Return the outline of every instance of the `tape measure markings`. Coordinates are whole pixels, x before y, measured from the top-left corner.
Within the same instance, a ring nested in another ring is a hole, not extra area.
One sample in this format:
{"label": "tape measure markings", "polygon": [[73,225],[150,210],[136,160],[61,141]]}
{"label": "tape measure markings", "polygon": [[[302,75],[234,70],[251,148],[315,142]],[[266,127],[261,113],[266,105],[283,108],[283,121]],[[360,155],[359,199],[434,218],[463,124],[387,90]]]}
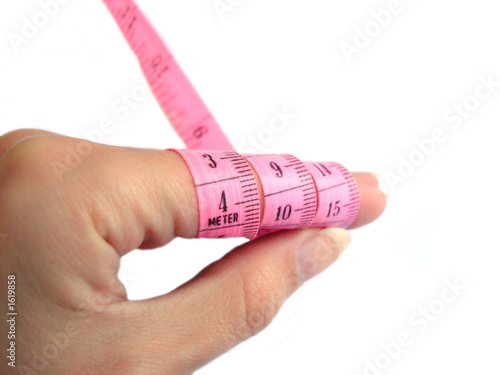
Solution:
{"label": "tape measure markings", "polygon": [[[345,228],[349,227],[356,217],[359,210],[360,202],[359,191],[355,179],[347,169],[338,163],[305,162],[313,176],[316,186],[318,197],[318,208],[315,219],[312,224],[313,227],[322,227],[334,224],[341,224],[337,226]],[[346,211],[345,207],[349,207]]]}
{"label": "tape measure markings", "polygon": [[128,43],[137,57],[140,66],[157,100],[175,129],[188,148],[195,149],[214,149],[233,150],[233,147],[192,85],[158,34],[134,2],[130,0],[103,0]]}
{"label": "tape measure markings", "polygon": [[258,187],[251,168],[245,158],[233,151],[174,150],[170,150],[177,152],[185,161],[192,174],[197,196],[199,215],[199,226],[198,237],[214,238],[233,237],[246,237],[252,239],[256,237],[260,223],[260,203]]}
{"label": "tape measure markings", "polygon": [[303,163],[292,155],[244,155],[253,168],[259,179],[262,189],[264,198],[263,203],[263,211],[261,223],[261,229],[265,231],[275,229],[307,228],[314,217],[316,209],[316,196],[314,184],[312,177]]}

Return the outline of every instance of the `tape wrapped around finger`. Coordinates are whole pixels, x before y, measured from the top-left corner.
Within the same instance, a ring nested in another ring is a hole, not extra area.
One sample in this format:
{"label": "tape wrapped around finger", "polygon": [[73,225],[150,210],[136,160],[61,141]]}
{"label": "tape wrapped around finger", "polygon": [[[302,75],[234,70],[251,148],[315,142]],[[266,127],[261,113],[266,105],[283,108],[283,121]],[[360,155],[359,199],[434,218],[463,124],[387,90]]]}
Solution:
{"label": "tape wrapped around finger", "polygon": [[[282,229],[301,229],[311,227],[349,227],[357,216],[360,206],[359,190],[353,175],[341,165],[333,162],[303,162],[291,155],[241,155],[233,151],[199,150],[186,150],[168,149],[179,154],[186,163],[191,173],[197,196],[199,212],[199,238],[216,238],[245,237],[250,239]],[[258,184],[262,190],[263,202],[259,196]]]}

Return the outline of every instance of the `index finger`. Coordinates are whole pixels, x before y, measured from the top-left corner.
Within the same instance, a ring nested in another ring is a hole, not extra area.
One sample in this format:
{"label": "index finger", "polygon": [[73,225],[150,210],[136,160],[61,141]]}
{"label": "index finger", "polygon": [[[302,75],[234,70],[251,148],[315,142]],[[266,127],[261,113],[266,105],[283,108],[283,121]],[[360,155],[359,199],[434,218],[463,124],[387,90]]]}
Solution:
{"label": "index finger", "polygon": [[[153,248],[165,245],[175,237],[194,238],[198,236],[199,220],[198,203],[191,174],[183,159],[176,153],[167,151],[108,146],[61,136],[48,136],[29,140],[21,143],[7,154],[7,160],[19,159],[19,154],[31,155],[33,162],[22,165],[30,169],[29,174],[21,168],[12,168],[11,181],[15,181],[15,174],[23,176],[36,174],[37,184],[49,184],[49,191],[57,192],[57,199],[61,199],[61,190],[65,190],[69,196],[66,201],[88,211],[96,230],[121,256],[137,248]],[[355,228],[375,220],[382,213],[387,197],[374,186],[373,177],[355,173],[361,196],[361,208],[358,217],[350,228]],[[64,163],[68,156],[68,150],[76,149],[80,141],[90,144],[91,152],[70,170],[57,177],[52,166]]]}

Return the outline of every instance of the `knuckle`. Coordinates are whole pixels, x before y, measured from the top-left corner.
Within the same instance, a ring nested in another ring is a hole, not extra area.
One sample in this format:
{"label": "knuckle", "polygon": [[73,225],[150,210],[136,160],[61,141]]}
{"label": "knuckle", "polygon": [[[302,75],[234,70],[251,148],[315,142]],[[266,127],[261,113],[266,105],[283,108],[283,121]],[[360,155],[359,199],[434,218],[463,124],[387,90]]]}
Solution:
{"label": "knuckle", "polygon": [[20,159],[20,160],[28,158],[36,158],[34,157],[41,154],[39,154],[49,143],[51,138],[44,136],[30,136],[28,137],[16,136],[15,131],[3,136],[4,137],[9,137],[13,139],[21,138],[11,146],[7,153],[11,157],[16,156],[16,160]]}
{"label": "knuckle", "polygon": [[32,179],[36,177],[38,182],[51,182],[59,184],[68,176],[79,168],[84,161],[91,155],[94,150],[94,146],[92,142],[59,136],[45,135],[34,135],[22,139],[13,145],[0,160],[0,173],[7,173],[8,176],[16,176],[19,180],[24,181],[23,176]]}
{"label": "knuckle", "polygon": [[47,170],[47,150],[49,146],[49,142],[48,137],[30,137],[22,140],[13,145],[1,160],[0,167],[0,173],[7,177],[7,181],[22,180],[28,179],[32,180],[34,174],[40,174]]}
{"label": "knuckle", "polygon": [[[61,151],[65,146],[64,137],[42,136],[33,136],[22,139],[13,145],[0,160],[0,193],[0,207],[4,209],[18,207],[32,208],[34,202],[45,202],[44,208],[47,208],[51,197],[55,197],[57,192],[65,191],[62,182],[54,171],[54,164],[59,160]],[[18,197],[23,197],[21,202]]]}
{"label": "knuckle", "polygon": [[18,139],[22,138],[25,132],[25,130],[21,129],[15,129],[17,130],[10,131],[0,136],[0,143],[5,143],[9,142],[13,139]]}
{"label": "knuckle", "polygon": [[15,129],[17,130],[10,131],[0,136],[0,145],[10,145],[22,140],[25,138],[29,137],[32,133],[32,129]]}

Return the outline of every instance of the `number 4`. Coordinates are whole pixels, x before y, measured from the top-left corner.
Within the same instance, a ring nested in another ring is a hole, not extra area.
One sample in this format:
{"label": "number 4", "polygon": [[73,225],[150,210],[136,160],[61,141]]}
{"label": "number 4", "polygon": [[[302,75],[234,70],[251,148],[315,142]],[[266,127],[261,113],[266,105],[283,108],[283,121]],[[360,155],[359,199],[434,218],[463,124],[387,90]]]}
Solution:
{"label": "number 4", "polygon": [[225,191],[223,191],[221,195],[221,199],[219,207],[220,210],[222,210],[222,212],[227,212],[227,204]]}

